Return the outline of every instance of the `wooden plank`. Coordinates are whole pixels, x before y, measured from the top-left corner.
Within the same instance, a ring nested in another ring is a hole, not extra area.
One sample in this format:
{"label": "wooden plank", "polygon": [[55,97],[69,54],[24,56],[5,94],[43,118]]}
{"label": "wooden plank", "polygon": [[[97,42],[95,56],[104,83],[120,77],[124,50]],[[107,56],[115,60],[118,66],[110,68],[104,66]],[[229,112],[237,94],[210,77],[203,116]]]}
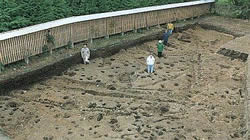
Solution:
{"label": "wooden plank", "polygon": [[146,27],[146,20],[144,14],[145,13],[138,13],[140,14],[135,14],[135,29],[138,29]]}
{"label": "wooden plank", "polygon": [[147,17],[146,18],[147,22],[147,26],[150,26],[148,27],[153,26],[154,26],[158,24],[157,15],[157,11],[152,11],[154,12],[150,12],[146,15]]}
{"label": "wooden plank", "polygon": [[2,58],[3,50],[3,41],[0,41],[0,62],[3,63],[3,56]]}
{"label": "wooden plank", "polygon": [[10,39],[7,39],[7,44],[8,58],[8,63],[14,62],[12,60],[12,55],[11,44]]}
{"label": "wooden plank", "polygon": [[90,30],[89,32],[90,28],[88,22],[78,22],[80,23],[76,23],[72,24],[72,31],[73,29],[72,34],[72,41],[74,42],[78,42],[86,40],[89,38]]}
{"label": "wooden plank", "polygon": [[6,42],[5,44],[6,40],[3,40],[2,43],[3,44],[2,47],[2,53],[3,51],[2,56],[3,60],[3,64],[7,64],[6,59],[6,53],[7,55],[6,50]]}
{"label": "wooden plank", "polygon": [[123,22],[123,32],[125,32],[129,31],[134,30],[135,26],[134,28],[134,15],[125,15],[127,16],[123,16],[121,17]]}
{"label": "wooden plank", "polygon": [[106,21],[107,27],[106,25],[107,30],[107,34],[110,35],[120,33],[122,32],[122,26],[121,28],[122,21],[121,23],[122,17],[118,16],[120,17],[115,17],[107,18]]}

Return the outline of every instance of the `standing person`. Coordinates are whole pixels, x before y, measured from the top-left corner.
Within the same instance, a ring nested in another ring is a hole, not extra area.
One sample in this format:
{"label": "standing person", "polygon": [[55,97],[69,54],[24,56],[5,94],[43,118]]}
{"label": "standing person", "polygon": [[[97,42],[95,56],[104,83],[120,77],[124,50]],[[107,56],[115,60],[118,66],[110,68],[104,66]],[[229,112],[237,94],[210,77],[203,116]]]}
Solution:
{"label": "standing person", "polygon": [[81,50],[81,56],[83,60],[84,65],[85,64],[88,64],[89,62],[90,52],[89,47],[88,49],[86,43]]}
{"label": "standing person", "polygon": [[162,53],[164,48],[164,44],[163,44],[162,40],[159,40],[159,42],[157,44],[158,56],[159,58],[162,57]]}
{"label": "standing person", "polygon": [[172,36],[172,33],[174,29],[174,25],[172,23],[168,23],[167,28],[169,37],[171,34]]}
{"label": "standing person", "polygon": [[153,73],[154,71],[154,67],[155,59],[151,53],[147,58],[147,61],[146,59],[148,73]]}
{"label": "standing person", "polygon": [[168,43],[169,33],[167,29],[163,35],[163,43],[166,47]]}

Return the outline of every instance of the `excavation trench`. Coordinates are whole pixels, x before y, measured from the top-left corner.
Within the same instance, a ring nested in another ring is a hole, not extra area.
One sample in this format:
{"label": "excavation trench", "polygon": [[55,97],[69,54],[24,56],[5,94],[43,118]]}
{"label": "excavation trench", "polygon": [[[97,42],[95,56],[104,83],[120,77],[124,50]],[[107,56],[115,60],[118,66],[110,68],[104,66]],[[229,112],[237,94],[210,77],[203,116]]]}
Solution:
{"label": "excavation trench", "polygon": [[[81,59],[78,54],[53,66],[49,66],[44,70],[38,70],[30,79],[36,82],[27,87],[22,87],[9,91],[8,96],[0,96],[0,125],[7,134],[14,140],[29,139],[124,139],[244,139],[246,132],[244,110],[244,104],[246,92],[246,63],[238,58],[232,59],[217,53],[222,45],[232,40],[234,36],[212,30],[204,29],[198,26],[194,26],[173,34],[169,40],[170,45],[164,49],[164,58],[157,58],[156,44],[161,35],[162,31],[140,38],[131,42],[126,42],[95,51],[89,65],[79,64]],[[154,52],[156,60],[155,73],[149,75],[145,70],[145,61],[150,52]],[[48,78],[38,81],[33,79],[48,70],[58,68],[49,72]]]}

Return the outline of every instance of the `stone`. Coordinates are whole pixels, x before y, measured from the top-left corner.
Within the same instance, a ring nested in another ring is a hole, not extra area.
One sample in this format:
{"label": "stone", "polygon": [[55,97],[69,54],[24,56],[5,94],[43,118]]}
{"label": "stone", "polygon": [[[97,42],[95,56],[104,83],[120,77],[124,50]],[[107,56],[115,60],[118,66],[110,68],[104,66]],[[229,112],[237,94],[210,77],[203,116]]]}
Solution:
{"label": "stone", "polygon": [[160,107],[160,109],[161,113],[165,113],[169,111],[169,107],[167,106],[164,106]]}
{"label": "stone", "polygon": [[18,105],[19,104],[14,101],[11,101],[7,103],[7,106],[12,108],[16,108]]}
{"label": "stone", "polygon": [[69,115],[71,114],[65,113],[63,117],[66,118],[70,118],[71,116]]}
{"label": "stone", "polygon": [[118,123],[118,120],[116,119],[111,119],[109,123],[112,124]]}
{"label": "stone", "polygon": [[101,114],[98,114],[97,119],[97,121],[101,121],[103,118],[103,114],[99,113]]}
{"label": "stone", "polygon": [[94,108],[98,105],[95,103],[89,103],[88,106],[88,108]]}
{"label": "stone", "polygon": [[109,90],[116,90],[116,88],[114,86],[110,85],[108,87]]}
{"label": "stone", "polygon": [[21,93],[22,94],[24,94],[28,92],[26,90],[22,90]]}
{"label": "stone", "polygon": [[35,122],[36,123],[40,122],[40,119],[36,119]]}
{"label": "stone", "polygon": [[69,96],[64,96],[63,99],[69,99]]}
{"label": "stone", "polygon": [[54,137],[52,136],[47,136],[43,137],[43,140],[53,140]]}

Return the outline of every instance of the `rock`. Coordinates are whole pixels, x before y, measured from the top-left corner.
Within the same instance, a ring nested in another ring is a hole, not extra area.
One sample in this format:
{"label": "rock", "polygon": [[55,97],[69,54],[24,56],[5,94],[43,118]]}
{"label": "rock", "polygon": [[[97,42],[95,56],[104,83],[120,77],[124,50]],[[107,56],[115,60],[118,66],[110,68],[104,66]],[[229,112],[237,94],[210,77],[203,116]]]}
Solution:
{"label": "rock", "polygon": [[167,106],[164,106],[160,107],[160,109],[161,113],[165,113],[169,111],[169,107]]}
{"label": "rock", "polygon": [[16,108],[18,105],[19,104],[14,101],[11,101],[7,103],[8,108],[9,107]]}
{"label": "rock", "polygon": [[76,73],[74,72],[68,72],[68,76],[72,77],[76,75]]}
{"label": "rock", "polygon": [[103,118],[103,114],[99,113],[101,114],[98,114],[97,119],[97,121],[101,121]]}
{"label": "rock", "polygon": [[74,132],[70,131],[68,133],[69,135],[73,133]]}
{"label": "rock", "polygon": [[139,126],[136,128],[137,132],[141,132],[141,130],[142,130],[140,126]]}
{"label": "rock", "polygon": [[64,96],[63,99],[69,99],[69,96]]}
{"label": "rock", "polygon": [[84,91],[83,90],[81,94],[84,95],[87,93]]}
{"label": "rock", "polygon": [[75,102],[73,101],[66,101],[66,102],[62,104],[61,108],[66,110],[70,110],[74,108],[75,108]]}
{"label": "rock", "polygon": [[138,115],[134,116],[135,119],[139,119],[142,118]]}
{"label": "rock", "polygon": [[157,129],[161,129],[163,127],[159,126],[154,127]]}
{"label": "rock", "polygon": [[9,115],[13,115],[14,113],[12,110],[9,114]]}
{"label": "rock", "polygon": [[118,120],[116,119],[111,119],[109,123],[112,124],[118,123]]}
{"label": "rock", "polygon": [[21,93],[22,94],[24,94],[28,92],[26,90],[22,90]]}
{"label": "rock", "polygon": [[95,103],[89,103],[88,106],[88,108],[94,108],[98,105]]}
{"label": "rock", "polygon": [[164,132],[160,131],[157,133],[159,136],[163,135],[163,133]]}
{"label": "rock", "polygon": [[63,117],[66,118],[70,118],[71,116],[69,115],[71,114],[65,113]]}
{"label": "rock", "polygon": [[230,134],[231,138],[235,139],[240,137],[238,133],[237,132],[233,134]]}
{"label": "rock", "polygon": [[87,80],[92,80],[92,77],[87,77]]}
{"label": "rock", "polygon": [[116,90],[116,88],[114,86],[110,85],[108,87],[109,90]]}
{"label": "rock", "polygon": [[100,125],[95,125],[97,126],[93,126],[96,128],[100,127]]}
{"label": "rock", "polygon": [[115,105],[119,108],[121,107],[121,104],[119,104]]}
{"label": "rock", "polygon": [[36,119],[35,122],[36,123],[40,122],[40,119]]}
{"label": "rock", "polygon": [[54,137],[52,136],[47,136],[43,137],[43,140],[53,140]]}

